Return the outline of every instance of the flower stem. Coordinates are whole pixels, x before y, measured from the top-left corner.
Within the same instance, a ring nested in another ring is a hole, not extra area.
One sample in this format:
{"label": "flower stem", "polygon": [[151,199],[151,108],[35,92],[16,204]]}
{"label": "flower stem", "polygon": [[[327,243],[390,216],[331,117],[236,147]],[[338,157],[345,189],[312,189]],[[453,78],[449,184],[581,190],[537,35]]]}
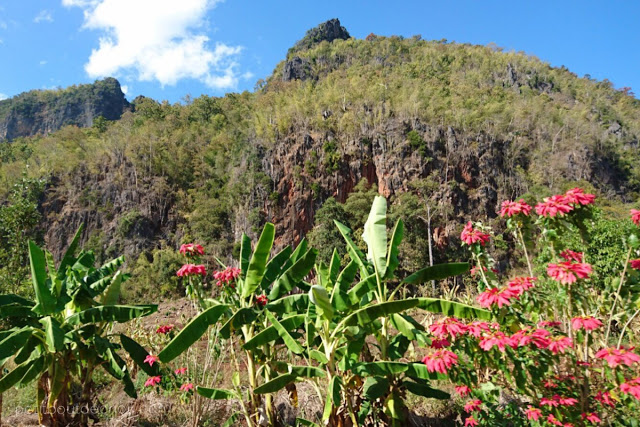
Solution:
{"label": "flower stem", "polygon": [[621,274],[620,281],[619,285],[616,292],[614,296],[614,301],[612,306],[607,324],[607,328],[604,340],[605,347],[607,345],[611,329],[612,320],[615,313],[615,309],[624,280],[629,262],[630,256],[631,256],[632,248],[630,247],[628,252],[626,258],[623,270]]}
{"label": "flower stem", "polygon": [[534,277],[530,259],[528,253],[524,239],[521,228],[518,224],[517,229],[517,234],[519,238],[522,245],[530,277]]}
{"label": "flower stem", "polygon": [[624,326],[621,332],[617,345],[618,349],[621,345],[622,341],[627,328],[638,314],[640,314],[640,309],[639,309],[634,312],[634,313],[629,319]]}

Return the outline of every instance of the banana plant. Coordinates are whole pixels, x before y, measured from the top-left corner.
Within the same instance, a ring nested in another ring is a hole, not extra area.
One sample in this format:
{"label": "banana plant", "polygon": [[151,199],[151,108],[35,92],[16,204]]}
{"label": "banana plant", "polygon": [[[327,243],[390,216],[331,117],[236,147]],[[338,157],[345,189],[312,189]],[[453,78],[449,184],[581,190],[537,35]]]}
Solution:
{"label": "banana plant", "polygon": [[114,323],[120,323],[151,314],[157,310],[156,305],[117,305],[121,287],[128,277],[119,270],[124,261],[123,257],[117,258],[98,268],[93,267],[95,258],[92,252],[82,251],[75,257],[82,230],[81,226],[57,268],[52,254],[30,241],[28,245],[32,281],[35,297],[34,301],[14,295],[0,295],[0,317],[14,327],[0,332],[0,367],[9,361],[13,369],[0,379],[0,394],[12,387],[22,387],[37,380],[37,401],[40,424],[54,426],[75,423],[86,424],[93,405],[94,392],[93,373],[99,366],[122,383],[129,396],[136,397],[136,392],[125,362],[118,354],[120,345],[112,341],[109,333]]}
{"label": "banana plant", "polygon": [[[256,393],[272,393],[301,379],[306,379],[320,386],[321,380],[328,384],[322,421],[326,425],[358,425],[363,423],[403,425],[406,410],[403,397],[408,392],[428,398],[448,398],[447,394],[432,387],[429,381],[440,377],[427,371],[426,366],[420,363],[401,362],[413,341],[424,347],[431,342],[422,325],[409,315],[410,310],[421,310],[463,318],[490,318],[489,312],[462,304],[434,298],[398,298],[401,286],[443,279],[469,271],[468,263],[443,264],[425,268],[401,280],[395,277],[399,264],[398,249],[403,237],[403,222],[398,220],[388,241],[386,223],[386,199],[376,196],[364,229],[363,239],[367,245],[366,256],[354,242],[346,225],[335,223],[345,240],[350,262],[342,269],[340,258],[335,250],[329,265],[321,263],[316,267],[317,282],[309,288],[306,310],[298,306],[298,313],[304,313],[304,330],[306,338],[303,347],[296,341],[291,347],[300,346],[298,353],[304,356],[309,364],[305,367],[289,366],[280,370],[287,372],[258,387]],[[292,323],[291,328],[273,336],[258,336],[244,346],[263,345],[287,333],[292,337],[299,325]],[[377,351],[371,351],[369,336],[375,339]],[[303,424],[311,421],[299,420]]]}
{"label": "banana plant", "polygon": [[[278,361],[278,356],[282,351],[300,354],[303,348],[296,341],[299,335],[289,333],[304,323],[304,317],[297,308],[309,305],[306,293],[311,286],[303,280],[313,269],[318,251],[309,247],[305,239],[294,250],[288,246],[271,257],[275,236],[275,226],[267,222],[253,250],[249,236],[242,236],[239,264],[240,274],[236,286],[223,292],[225,300],[206,299],[207,309],[190,321],[158,355],[161,363],[167,363],[175,359],[203,336],[211,325],[219,329],[220,336],[228,342],[228,346],[236,371],[232,377],[233,389],[208,388],[197,386],[197,394],[213,399],[233,399],[240,403],[242,412],[231,416],[228,422],[232,424],[242,415],[249,426],[264,425],[265,422],[275,426],[275,413],[270,394],[264,397],[255,391],[278,375],[279,370],[284,364]],[[240,358],[245,362],[248,381],[247,387],[241,387]],[[242,345],[243,354],[236,354],[235,343]],[[302,289],[305,293],[291,294],[295,289]],[[252,345],[261,340],[265,343]]]}

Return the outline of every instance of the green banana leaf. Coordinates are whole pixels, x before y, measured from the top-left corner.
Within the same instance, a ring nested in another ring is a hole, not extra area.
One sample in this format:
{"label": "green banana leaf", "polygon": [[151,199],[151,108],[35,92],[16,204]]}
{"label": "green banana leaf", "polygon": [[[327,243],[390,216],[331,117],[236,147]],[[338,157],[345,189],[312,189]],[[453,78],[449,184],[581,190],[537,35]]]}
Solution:
{"label": "green banana leaf", "polygon": [[249,262],[246,278],[242,287],[241,297],[246,298],[253,294],[260,284],[265,273],[266,266],[273,244],[275,236],[275,226],[270,223],[266,223]]}

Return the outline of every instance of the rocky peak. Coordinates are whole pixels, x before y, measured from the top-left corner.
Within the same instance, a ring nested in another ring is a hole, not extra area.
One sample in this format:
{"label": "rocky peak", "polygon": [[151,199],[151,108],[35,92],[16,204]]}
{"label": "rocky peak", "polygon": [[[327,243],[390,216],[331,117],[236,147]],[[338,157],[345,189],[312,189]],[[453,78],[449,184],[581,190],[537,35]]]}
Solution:
{"label": "rocky peak", "polygon": [[304,37],[295,44],[289,51],[290,55],[296,52],[307,49],[323,41],[332,42],[333,40],[340,39],[345,40],[351,38],[350,33],[342,26],[338,18],[334,18],[323,23],[314,28],[308,30]]}

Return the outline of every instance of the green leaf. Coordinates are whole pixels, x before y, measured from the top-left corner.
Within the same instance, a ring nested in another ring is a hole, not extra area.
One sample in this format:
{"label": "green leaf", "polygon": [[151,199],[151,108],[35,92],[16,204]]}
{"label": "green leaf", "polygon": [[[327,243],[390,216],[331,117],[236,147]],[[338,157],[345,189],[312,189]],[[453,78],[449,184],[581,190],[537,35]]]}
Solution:
{"label": "green leaf", "polygon": [[239,329],[244,325],[252,323],[257,317],[257,315],[254,309],[247,307],[240,309],[234,313],[228,321],[221,327],[220,331],[220,335],[225,339],[230,339],[231,333]]}
{"label": "green leaf", "polygon": [[53,403],[68,383],[65,382],[65,378],[68,373],[64,366],[57,364],[52,365],[53,373],[52,375],[50,371],[51,379],[50,378],[51,388],[49,392],[47,406],[52,407]]}
{"label": "green leaf", "polygon": [[244,281],[246,278],[249,266],[249,261],[251,254],[251,240],[247,235],[243,233],[241,238],[240,257],[240,261],[241,277]]}
{"label": "green leaf", "polygon": [[337,311],[343,311],[351,306],[351,302],[348,293],[349,288],[356,276],[358,267],[356,262],[352,260],[338,276],[331,298],[331,302]]}
{"label": "green leaf", "polygon": [[14,304],[23,306],[28,307],[32,307],[35,305],[33,301],[27,299],[17,295],[13,294],[5,294],[0,296],[0,307],[6,305]]}
{"label": "green leaf", "polygon": [[442,314],[446,316],[471,319],[478,318],[476,319],[490,320],[492,316],[489,311],[469,306],[465,304],[439,299],[429,298],[418,298],[419,302],[418,307],[431,312]]}
{"label": "green leaf", "polygon": [[298,313],[306,311],[309,301],[308,294],[294,294],[292,295],[286,296],[270,302],[265,307],[267,310],[280,316],[290,313]]}
{"label": "green leaf", "polygon": [[395,271],[399,265],[399,261],[398,257],[399,251],[399,246],[402,242],[404,230],[404,224],[402,220],[398,219],[394,227],[391,240],[389,245],[387,257],[386,262],[386,271],[385,278],[390,280],[393,276]]}
{"label": "green leaf", "polygon": [[166,346],[158,355],[162,362],[167,363],[173,360],[181,354],[200,338],[207,330],[210,325],[215,324],[218,320],[228,309],[228,305],[217,305],[206,310],[190,321]]}
{"label": "green leaf", "polygon": [[46,370],[46,365],[47,357],[43,356],[33,359],[33,361],[30,365],[29,368],[19,381],[15,385],[18,387],[22,387],[27,385],[34,381],[38,377]]}
{"label": "green leaf", "polygon": [[377,275],[373,274],[368,276],[363,279],[352,288],[348,291],[348,295],[349,299],[353,305],[359,305],[363,297],[370,292],[376,287],[376,276]]}
{"label": "green leaf", "polygon": [[300,285],[305,276],[307,276],[313,267],[317,256],[317,249],[310,249],[282,274],[275,283],[269,295],[269,300],[274,300],[287,292],[291,291],[295,287]]}
{"label": "green leaf", "polygon": [[294,339],[284,327],[271,313],[267,311],[266,315],[268,319],[272,324],[275,328],[287,347],[295,354],[301,354],[305,351],[300,344]]}
{"label": "green leaf", "polygon": [[66,274],[67,268],[73,265],[76,260],[74,256],[84,229],[84,224],[81,224],[76,232],[72,241],[66,251],[59,266],[58,271],[58,278],[63,279]]}
{"label": "green leaf", "polygon": [[316,306],[316,311],[327,320],[331,320],[333,317],[334,311],[330,301],[329,296],[325,288],[318,285],[313,285],[309,291],[309,298],[310,302]]}
{"label": "green leaf", "polygon": [[260,237],[257,243],[248,266],[247,275],[242,290],[241,297],[246,298],[253,294],[261,282],[265,273],[266,266],[275,237],[275,226],[270,223],[266,223]]}
{"label": "green leaf", "polygon": [[301,426],[299,425],[310,427],[319,427],[321,426],[313,422],[303,418],[297,417],[295,423],[296,421],[296,426]]}
{"label": "green leaf", "polygon": [[[280,338],[280,336],[277,330],[274,326],[270,326],[254,336],[242,346],[247,350],[254,350],[262,345],[267,344]],[[290,331],[299,327],[305,320],[306,316],[304,315],[295,315],[282,319],[281,324],[286,330]]]}
{"label": "green leaf", "polygon": [[52,294],[47,282],[47,277],[45,257],[43,250],[38,247],[33,241],[29,241],[29,254],[32,279],[37,304],[32,310],[36,313],[42,315],[47,315],[54,312],[56,305],[56,299]]}
{"label": "green leaf", "polygon": [[43,326],[45,331],[46,345],[47,349],[49,353],[56,353],[64,348],[64,331],[60,328],[60,324],[57,320],[53,319],[49,316],[41,319],[40,322]]}
{"label": "green leaf", "polygon": [[450,394],[445,392],[441,390],[435,389],[427,385],[405,380],[402,384],[412,393],[424,397],[428,398],[432,398],[444,400],[450,399]]}
{"label": "green leaf", "polygon": [[273,379],[254,389],[254,394],[264,394],[273,393],[283,388],[288,384],[294,382],[296,378],[296,374],[285,374],[277,377]]}
{"label": "green leaf", "polygon": [[338,249],[334,248],[331,259],[329,267],[329,280],[333,285],[336,281],[340,272],[341,260],[338,253]]}
{"label": "green leaf", "polygon": [[78,325],[90,323],[113,322],[123,323],[139,317],[147,316],[157,311],[157,305],[140,305],[136,306],[116,305],[102,306],[93,307],[72,315],[66,319],[65,323],[72,325]]}
{"label": "green leaf", "polygon": [[20,349],[25,346],[27,342],[31,336],[33,331],[31,328],[22,328],[14,331],[9,335],[4,338],[0,343],[0,360],[3,360],[13,355]]}
{"label": "green leaf", "polygon": [[232,427],[240,424],[239,420],[241,419],[242,413],[238,412],[236,412],[228,418],[225,422],[221,427]]}
{"label": "green leaf", "polygon": [[448,263],[446,264],[439,264],[429,267],[424,268],[414,273],[403,280],[402,283],[418,285],[416,284],[422,284],[434,280],[441,280],[450,277],[465,273],[469,270],[469,263]]}
{"label": "green leaf", "polygon": [[424,327],[409,316],[404,315],[395,313],[391,316],[391,320],[392,324],[400,333],[406,337],[411,340],[415,340],[416,336],[415,331],[423,331]]}
{"label": "green leaf", "polygon": [[364,383],[363,392],[366,397],[371,400],[377,399],[381,397],[387,393],[389,389],[389,381],[386,377],[373,376],[371,377],[367,377]]}
{"label": "green leaf", "polygon": [[143,362],[149,354],[146,350],[135,341],[124,334],[120,334],[120,340],[123,348],[129,354],[132,359],[147,375],[152,376],[156,376],[160,375],[159,364],[155,363],[151,366],[147,363]]}
{"label": "green leaf", "polygon": [[362,376],[382,376],[395,375],[406,371],[409,367],[407,363],[399,362],[384,362],[380,362],[360,363],[354,367],[354,372]]}
{"label": "green leaf", "polygon": [[355,311],[344,319],[340,324],[346,326],[366,326],[378,318],[405,311],[418,305],[420,301],[415,298],[413,299],[409,299],[394,301],[371,305],[362,309]]}
{"label": "green leaf", "polygon": [[351,259],[357,263],[360,268],[361,276],[366,276],[370,274],[366,264],[364,255],[350,237],[351,231],[348,227],[335,220],[334,222],[345,241],[347,246],[347,250]]}
{"label": "green leaf", "polygon": [[326,377],[325,372],[321,369],[317,367],[311,366],[296,366],[283,363],[283,365],[286,365],[286,372],[292,374],[293,374],[297,377],[308,378],[315,378],[317,377],[322,378]]}
{"label": "green leaf", "polygon": [[307,252],[308,252],[308,241],[304,238],[303,238],[298,245],[292,254],[290,258],[290,260],[292,264],[296,262],[301,256]]}
{"label": "green leaf", "polygon": [[367,245],[368,249],[367,258],[374,266],[379,276],[384,278],[386,271],[386,258],[385,256],[387,248],[386,219],[387,203],[385,198],[377,195],[374,199],[368,218],[364,226],[363,239]]}
{"label": "green leaf", "polygon": [[341,377],[335,375],[331,380],[328,387],[324,410],[322,419],[325,421],[329,418],[333,407],[338,407],[341,403],[341,398],[340,393],[342,384]]}
{"label": "green leaf", "polygon": [[324,364],[328,364],[328,359],[325,354],[315,349],[313,349],[309,351],[309,356],[320,363]]}
{"label": "green leaf", "polygon": [[289,246],[287,246],[269,261],[266,266],[265,273],[263,277],[260,285],[260,289],[266,291],[271,284],[275,281],[282,271],[283,266],[285,265],[287,261],[290,257],[293,249]]}
{"label": "green leaf", "polygon": [[18,383],[26,374],[36,361],[34,360],[29,360],[17,366],[11,371],[3,376],[0,380],[0,394],[6,391]]}
{"label": "green leaf", "polygon": [[119,270],[114,275],[111,282],[104,292],[102,299],[103,305],[116,305],[120,297],[121,285],[123,281],[123,276]]}
{"label": "green leaf", "polygon": [[231,390],[208,388],[197,386],[196,389],[197,393],[201,395],[210,399],[217,400],[222,400],[237,399],[238,397],[235,392]]}

